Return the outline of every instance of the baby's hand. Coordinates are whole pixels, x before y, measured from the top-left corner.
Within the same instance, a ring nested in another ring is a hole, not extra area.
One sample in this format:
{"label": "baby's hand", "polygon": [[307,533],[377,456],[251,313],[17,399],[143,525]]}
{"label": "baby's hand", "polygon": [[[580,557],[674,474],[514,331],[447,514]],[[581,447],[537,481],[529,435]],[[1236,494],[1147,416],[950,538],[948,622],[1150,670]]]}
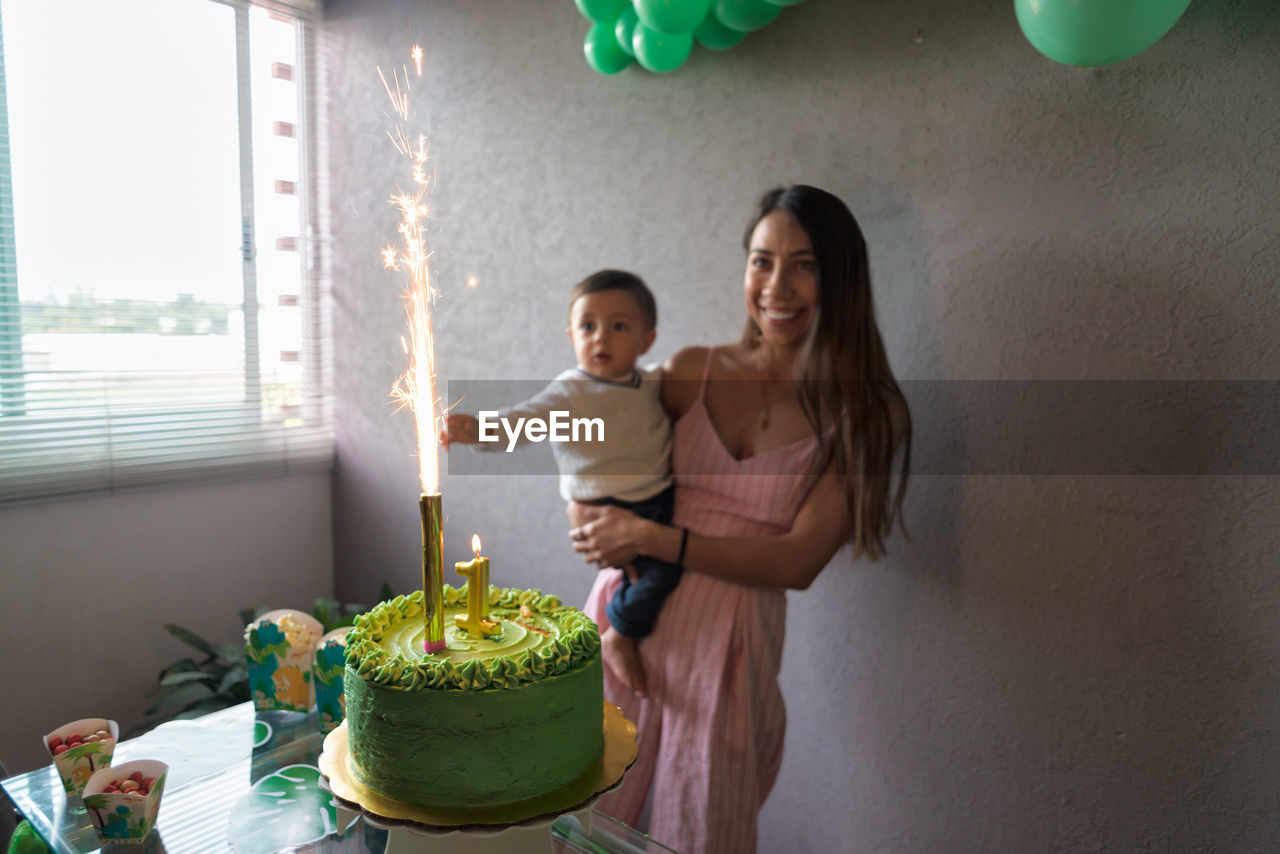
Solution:
{"label": "baby's hand", "polygon": [[443,446],[447,448],[451,443],[474,444],[479,441],[478,430],[478,420],[473,416],[465,414],[451,414],[446,417],[439,438]]}

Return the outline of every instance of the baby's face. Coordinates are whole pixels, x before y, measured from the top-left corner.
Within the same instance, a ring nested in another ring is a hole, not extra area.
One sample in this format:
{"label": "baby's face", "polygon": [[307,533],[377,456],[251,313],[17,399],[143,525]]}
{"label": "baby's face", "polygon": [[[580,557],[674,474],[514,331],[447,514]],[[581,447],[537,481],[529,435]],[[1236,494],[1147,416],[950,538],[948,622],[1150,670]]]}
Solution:
{"label": "baby's face", "polygon": [[628,378],[634,369],[638,357],[647,351],[653,342],[657,332],[646,328],[639,305],[632,295],[623,290],[606,290],[584,295],[575,301],[571,308],[569,333],[580,369],[594,376],[611,380]]}

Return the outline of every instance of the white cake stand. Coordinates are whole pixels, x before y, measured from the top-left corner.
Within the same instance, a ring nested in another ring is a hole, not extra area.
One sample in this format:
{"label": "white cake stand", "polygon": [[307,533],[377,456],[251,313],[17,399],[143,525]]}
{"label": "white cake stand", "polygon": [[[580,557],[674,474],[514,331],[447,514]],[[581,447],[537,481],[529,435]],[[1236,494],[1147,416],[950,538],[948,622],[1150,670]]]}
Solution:
{"label": "white cake stand", "polygon": [[636,728],[613,703],[604,702],[604,749],[599,760],[586,772],[566,786],[531,799],[498,807],[442,808],[411,804],[391,799],[364,786],[350,769],[346,722],[326,736],[319,761],[320,785],[334,795],[340,826],[346,826],[357,813],[373,826],[389,830],[386,854],[500,854],[547,854],[553,850],[552,825],[561,815],[574,814],[589,831],[591,807],[600,795],[616,787],[637,756]]}

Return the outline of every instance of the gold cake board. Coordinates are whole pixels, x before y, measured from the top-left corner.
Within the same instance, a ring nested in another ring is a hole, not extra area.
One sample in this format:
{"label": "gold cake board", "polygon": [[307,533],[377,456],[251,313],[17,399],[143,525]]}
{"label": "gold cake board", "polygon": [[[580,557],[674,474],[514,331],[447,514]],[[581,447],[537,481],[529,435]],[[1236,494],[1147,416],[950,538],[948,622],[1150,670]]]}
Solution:
{"label": "gold cake board", "polygon": [[573,812],[589,828],[590,808],[599,796],[618,785],[638,754],[635,725],[624,717],[620,708],[606,701],[604,705],[604,751],[595,764],[584,774],[560,789],[520,802],[493,807],[445,808],[411,804],[386,797],[362,784],[350,768],[346,721],[326,736],[319,762],[322,786],[334,795],[338,809],[361,814],[368,823],[389,830],[386,854],[407,854],[429,850],[435,854],[483,854],[487,852],[551,852],[552,848],[551,826],[559,816]]}

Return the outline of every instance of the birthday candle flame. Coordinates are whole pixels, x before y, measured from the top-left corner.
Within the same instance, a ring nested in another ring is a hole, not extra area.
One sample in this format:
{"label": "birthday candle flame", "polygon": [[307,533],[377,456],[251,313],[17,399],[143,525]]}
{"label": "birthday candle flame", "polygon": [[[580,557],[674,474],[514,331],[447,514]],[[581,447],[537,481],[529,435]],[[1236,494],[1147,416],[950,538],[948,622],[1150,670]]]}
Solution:
{"label": "birthday candle flame", "polygon": [[481,549],[481,541],[478,534],[473,534],[472,542],[472,546],[474,554],[479,557]]}
{"label": "birthday candle flame", "polygon": [[[425,137],[420,135],[414,146],[404,125],[410,119],[408,72],[393,70],[393,84],[389,82],[379,67],[378,72],[397,118],[396,126],[386,133],[397,152],[410,161],[413,191],[397,190],[388,201],[400,211],[400,247],[388,245],[381,250],[384,268],[405,271],[407,284],[403,295],[409,330],[406,346],[410,362],[408,369],[393,385],[391,396],[399,405],[396,411],[407,406],[414,415],[417,435],[420,482],[423,493],[433,493],[439,490],[438,423],[437,413],[440,402],[437,391],[432,322],[432,306],[439,294],[431,285],[426,242],[426,220],[429,210],[425,200],[428,177],[426,173],[427,149]],[[421,75],[419,49],[414,54]]]}

